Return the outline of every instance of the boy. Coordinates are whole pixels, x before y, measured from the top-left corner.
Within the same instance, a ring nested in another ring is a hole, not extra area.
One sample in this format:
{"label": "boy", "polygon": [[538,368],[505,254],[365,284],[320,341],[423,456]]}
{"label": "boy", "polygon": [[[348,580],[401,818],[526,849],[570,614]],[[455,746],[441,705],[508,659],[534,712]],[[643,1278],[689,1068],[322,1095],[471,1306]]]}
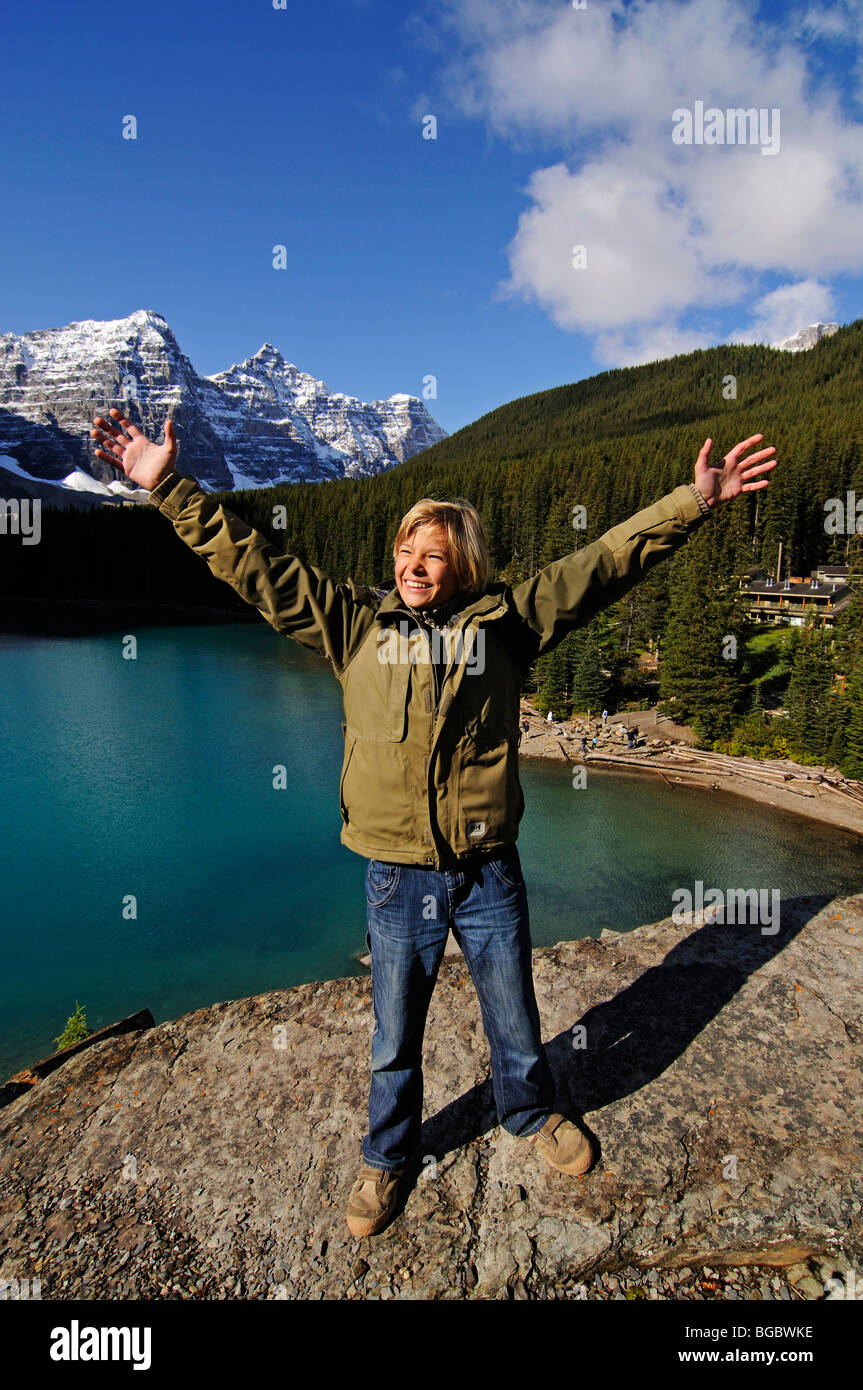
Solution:
{"label": "boy", "polygon": [[422,1045],[427,1012],[450,926],[463,951],[477,992],[490,1049],[497,1119],[511,1134],[526,1138],[552,1167],[569,1174],[586,1173],[596,1157],[589,1136],[554,1108],[554,1085],[544,1053],[532,978],[528,904],[516,842],[524,801],[518,777],[519,694],[531,662],[632,587],[656,562],[680,546],[717,506],[767,485],[774,447],[747,454],[761,434],[736,445],[719,465],[709,465],[710,439],[698,454],[694,484],[682,485],[582,550],[551,564],[514,589],[495,581],[480,518],[470,503],[421,500],[401,520],[394,547],[395,586],[385,591],[332,581],[322,571],[284,553],[173,468],[177,447],[171,420],[159,447],[114,408],[111,422],[95,417],[96,456],[124,470],[171,520],[178,535],[276,629],[328,657],[343,689],[345,749],[339,788],[343,844],[367,858],[366,897],[374,1014],[368,1132],[362,1142],[363,1162],[347,1204],[347,1226],[356,1237],[381,1231],[394,1213],[399,1180],[416,1150],[423,1110]]}

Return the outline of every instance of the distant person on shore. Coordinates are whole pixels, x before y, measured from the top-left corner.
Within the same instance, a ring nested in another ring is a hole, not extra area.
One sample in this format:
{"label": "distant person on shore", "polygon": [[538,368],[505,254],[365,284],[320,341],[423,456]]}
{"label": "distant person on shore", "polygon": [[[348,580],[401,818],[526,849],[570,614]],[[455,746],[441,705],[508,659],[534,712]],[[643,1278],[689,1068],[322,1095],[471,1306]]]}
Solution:
{"label": "distant person on shore", "polygon": [[394,584],[384,592],[348,579],[339,583],[279,548],[200,487],[194,477],[173,471],[178,448],[172,422],[166,420],[164,444],[155,444],[114,408],[110,419],[94,418],[95,456],[124,471],[170,521],[179,537],[278,631],[327,657],[343,690],[345,749],[339,788],[342,844],[367,859],[365,890],[374,1018],[367,1132],[362,1141],[362,1163],[347,1202],[347,1227],[358,1238],[382,1230],[394,1213],[400,1179],[409,1167],[421,1172],[422,1048],[427,1013],[450,927],[462,948],[479,998],[488,1043],[498,1122],[560,1172],[578,1175],[590,1170],[598,1155],[589,1133],[562,1114],[543,1044],[533,982],[527,892],[516,841],[524,807],[517,753],[520,690],[534,661],[634,586],[654,565],[680,547],[720,507],[743,493],[767,487],[773,446],[748,453],[763,437],[755,434],[711,465],[709,438],[697,458],[694,478],[581,549],[550,564],[514,588],[495,580],[480,517],[470,502],[421,499],[403,516],[393,543]]}

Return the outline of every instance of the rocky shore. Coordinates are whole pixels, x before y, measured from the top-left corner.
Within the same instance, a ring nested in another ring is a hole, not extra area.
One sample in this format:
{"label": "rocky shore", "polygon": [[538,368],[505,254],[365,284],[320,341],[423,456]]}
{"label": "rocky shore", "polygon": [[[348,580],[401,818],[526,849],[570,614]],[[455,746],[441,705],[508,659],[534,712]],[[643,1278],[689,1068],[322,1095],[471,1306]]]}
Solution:
{"label": "rocky shore", "polygon": [[[833,768],[800,765],[790,760],[760,760],[710,753],[695,749],[692,729],[657,718],[655,709],[612,716],[604,727],[600,719],[547,722],[526,698],[521,701],[521,716],[524,728],[519,751],[522,758],[547,758],[585,767],[587,776],[620,771],[659,777],[671,787],[680,782],[702,786],[706,794],[720,789],[863,836],[863,783],[844,778]],[[635,747],[629,747],[623,728],[633,731],[638,740]],[[588,748],[583,755],[581,737],[587,736]]]}
{"label": "rocky shore", "polygon": [[779,933],[718,921],[664,922],[536,950],[534,970],[545,1043],[563,1111],[586,1125],[602,1146],[597,1164],[584,1178],[568,1178],[497,1126],[478,1003],[463,958],[446,959],[431,1006],[424,1051],[426,1086],[421,1155],[403,1183],[396,1220],[376,1238],[356,1241],[346,1229],[343,1209],[357,1168],[365,1123],[372,1014],[369,976],[316,983],[212,1005],[175,1020],[102,1037],[44,1074],[0,1108],[0,1278],[40,1281],[42,1299],[438,1299],[839,1298],[863,1259],[863,1127],[860,1123],[863,895],[845,899],[784,902]]}

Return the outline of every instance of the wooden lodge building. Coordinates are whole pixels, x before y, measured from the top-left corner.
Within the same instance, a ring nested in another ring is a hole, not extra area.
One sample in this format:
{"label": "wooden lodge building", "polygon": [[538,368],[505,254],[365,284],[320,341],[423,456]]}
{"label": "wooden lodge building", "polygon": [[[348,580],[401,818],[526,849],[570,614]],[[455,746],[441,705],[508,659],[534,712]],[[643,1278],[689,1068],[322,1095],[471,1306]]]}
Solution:
{"label": "wooden lodge building", "polygon": [[778,581],[761,568],[753,568],[741,582],[740,588],[746,600],[748,621],[762,624],[803,626],[814,620],[817,627],[831,628],[848,605],[851,593],[850,567],[837,565],[822,565],[812,572],[808,580],[792,577]]}

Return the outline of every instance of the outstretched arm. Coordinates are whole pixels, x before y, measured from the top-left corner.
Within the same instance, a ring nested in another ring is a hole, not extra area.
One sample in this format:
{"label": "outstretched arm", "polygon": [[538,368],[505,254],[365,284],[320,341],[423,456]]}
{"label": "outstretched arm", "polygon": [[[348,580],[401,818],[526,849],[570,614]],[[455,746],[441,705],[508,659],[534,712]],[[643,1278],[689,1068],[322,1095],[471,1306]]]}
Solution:
{"label": "outstretched arm", "polygon": [[171,420],[165,421],[165,444],[155,445],[133,423],[112,409],[110,422],[96,416],[91,436],[100,441],[95,455],[124,470],[127,476],[151,493],[151,502],[170,519],[179,537],[206,562],[214,575],[232,586],[246,602],[256,607],[275,630],[328,657],[339,675],[374,617],[368,589],[351,581],[335,585],[324,572],[289,554],[281,553],[272,542],[201,489],[194,478],[173,472],[177,446]]}
{"label": "outstretched arm", "polygon": [[596,613],[616,601],[637,584],[653,566],[684,544],[693,531],[705,523],[712,511],[744,492],[766,488],[770,479],[761,476],[776,466],[774,446],[747,455],[746,451],[764,437],[760,433],[736,445],[719,464],[708,463],[713,441],[707,439],[695,465],[695,485],[680,485],[656,503],[610,529],[594,543],[547,566],[513,590],[513,601],[523,621],[522,646],[525,652],[524,665],[554,648],[569,632],[586,624]]}

